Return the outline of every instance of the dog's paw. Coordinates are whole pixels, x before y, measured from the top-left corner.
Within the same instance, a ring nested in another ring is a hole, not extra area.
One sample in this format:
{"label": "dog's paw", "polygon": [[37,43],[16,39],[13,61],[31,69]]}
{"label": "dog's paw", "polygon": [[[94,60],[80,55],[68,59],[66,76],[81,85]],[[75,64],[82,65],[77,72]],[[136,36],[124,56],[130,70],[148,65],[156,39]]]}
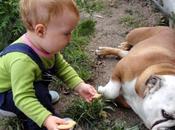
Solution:
{"label": "dog's paw", "polygon": [[109,47],[100,47],[95,51],[96,55],[101,56],[105,56],[107,53],[107,51]]}
{"label": "dog's paw", "polygon": [[103,86],[98,86],[97,92],[100,94],[103,94],[105,90],[105,87]]}
{"label": "dog's paw", "polygon": [[129,50],[132,46],[126,42],[122,42],[118,47],[120,49],[125,50]]}

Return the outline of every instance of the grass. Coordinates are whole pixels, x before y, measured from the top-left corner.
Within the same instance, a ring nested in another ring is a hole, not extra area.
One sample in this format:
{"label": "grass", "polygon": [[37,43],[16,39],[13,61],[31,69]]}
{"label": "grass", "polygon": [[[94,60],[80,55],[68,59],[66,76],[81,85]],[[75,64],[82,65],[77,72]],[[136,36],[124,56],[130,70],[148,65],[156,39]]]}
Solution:
{"label": "grass", "polygon": [[92,14],[94,12],[98,12],[102,10],[103,10],[104,6],[104,3],[100,0],[76,0],[77,4],[78,5],[80,10],[83,11],[88,12],[86,13]]}
{"label": "grass", "polygon": [[108,115],[106,111],[105,110],[105,103],[102,99],[98,100],[98,99],[93,101],[92,103],[88,103],[83,100],[79,98],[73,101],[65,112],[63,112],[63,115],[66,117],[70,117],[76,121],[80,126],[87,130],[89,129],[93,130],[92,129],[96,128],[98,122],[102,122],[106,119]]}
{"label": "grass", "polygon": [[[131,30],[135,28],[146,26],[150,26],[149,23],[149,17],[148,19],[144,17],[144,13],[142,13],[139,9],[141,8],[136,9],[135,10],[133,6],[132,8],[132,4],[133,4],[131,0],[131,3],[129,7],[125,10],[125,15],[120,17],[119,22],[119,23],[123,25],[123,27],[129,28],[129,30]],[[153,13],[154,11],[155,13],[155,14],[160,11],[158,10],[154,7],[154,5],[151,1],[147,0],[143,1],[145,2],[142,2],[142,7],[148,6],[153,8],[151,8]],[[166,21],[165,17],[160,16],[161,18],[156,20],[156,25],[167,25],[167,19]]]}
{"label": "grass", "polygon": [[144,21],[144,17],[143,16],[142,17],[140,13],[136,11],[134,13],[132,10],[128,9],[129,10],[125,10],[126,13],[127,14],[121,17],[120,18],[119,23],[126,27],[132,28],[136,28],[139,27],[144,26],[144,23],[141,21]]}
{"label": "grass", "polygon": [[73,100],[71,104],[69,106],[65,111],[61,113],[64,117],[69,117],[75,120],[80,127],[84,130],[139,130],[139,126],[142,124],[137,124],[133,126],[128,127],[126,123],[126,122],[118,120],[112,119],[111,120],[112,112],[114,112],[115,111],[114,106],[115,106],[112,102],[106,101],[102,98],[103,99],[97,99],[92,102],[93,103],[88,103],[83,100],[79,98],[74,100]]}
{"label": "grass", "polygon": [[0,130],[19,130],[23,129],[23,125],[22,127],[20,120],[19,122],[19,119],[12,117],[14,118],[7,117],[5,118],[0,118]]}

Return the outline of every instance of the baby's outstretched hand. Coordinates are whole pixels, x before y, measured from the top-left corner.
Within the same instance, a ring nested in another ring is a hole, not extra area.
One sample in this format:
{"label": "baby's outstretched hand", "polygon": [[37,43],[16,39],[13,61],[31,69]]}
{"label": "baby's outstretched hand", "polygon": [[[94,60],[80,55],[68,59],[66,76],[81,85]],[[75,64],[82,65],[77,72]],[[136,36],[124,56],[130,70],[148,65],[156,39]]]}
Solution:
{"label": "baby's outstretched hand", "polygon": [[87,102],[91,102],[97,93],[97,92],[94,87],[90,85],[83,82],[84,83],[80,83],[75,89],[75,91],[79,93],[80,96],[84,98]]}
{"label": "baby's outstretched hand", "polygon": [[55,116],[49,115],[44,122],[43,126],[44,125],[48,130],[58,130],[58,125],[63,124],[65,124],[65,120],[57,117]]}

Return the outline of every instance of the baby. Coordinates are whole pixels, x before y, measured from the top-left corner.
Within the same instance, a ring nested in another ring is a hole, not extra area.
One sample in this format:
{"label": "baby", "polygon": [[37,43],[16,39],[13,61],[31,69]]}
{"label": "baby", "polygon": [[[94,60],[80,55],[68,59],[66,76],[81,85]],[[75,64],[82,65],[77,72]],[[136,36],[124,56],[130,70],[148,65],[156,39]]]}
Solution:
{"label": "baby", "polygon": [[25,130],[57,130],[58,125],[64,124],[65,120],[56,114],[52,106],[52,102],[51,97],[49,93],[48,86],[51,78],[50,75],[54,74],[61,79],[66,83],[68,87],[78,92],[80,96],[84,98],[87,102],[91,102],[97,93],[93,86],[85,83],[78,75],[75,71],[63,58],[60,52],[65,46],[67,46],[71,38],[71,33],[77,24],[79,20],[79,12],[77,8],[76,4],[74,0],[20,0],[19,4],[20,6],[20,11],[22,20],[26,28],[26,33],[8,47],[1,53],[0,60],[0,105],[0,109],[12,112],[16,114],[22,120]]}

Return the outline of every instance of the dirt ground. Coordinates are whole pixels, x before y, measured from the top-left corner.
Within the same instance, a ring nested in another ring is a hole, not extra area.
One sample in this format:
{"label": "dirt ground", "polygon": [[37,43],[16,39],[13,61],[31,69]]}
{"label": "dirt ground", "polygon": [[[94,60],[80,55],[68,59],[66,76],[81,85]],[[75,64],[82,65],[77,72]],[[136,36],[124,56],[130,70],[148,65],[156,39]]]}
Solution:
{"label": "dirt ground", "polygon": [[[108,81],[112,72],[113,68],[117,62],[118,61],[115,57],[101,58],[103,59],[99,58],[95,55],[95,50],[100,46],[104,46],[117,47],[123,40],[124,42],[124,38],[128,32],[132,29],[136,27],[143,26],[154,26],[159,24],[162,16],[159,12],[154,10],[153,8],[147,0],[106,0],[106,7],[102,12],[94,14],[94,18],[97,22],[96,27],[96,31],[94,36],[92,40],[87,49],[94,62],[94,73],[93,82],[92,84],[96,87],[100,85],[105,85]],[[117,120],[118,121],[126,122],[127,126],[131,127],[139,124],[140,130],[147,130],[142,123],[142,122],[132,110],[118,107],[114,113],[113,111],[111,118],[113,118]],[[131,20],[126,21],[122,23],[121,21],[122,17],[126,17],[128,15],[132,15],[132,18],[133,16],[135,20],[133,23]],[[59,105],[65,106],[66,99],[62,99]]]}
{"label": "dirt ground", "polygon": [[[91,45],[90,43],[89,48],[90,52],[94,52],[99,46],[105,46],[116,47],[123,41],[124,41],[125,36],[130,30],[134,28],[135,27],[129,26],[125,26],[119,22],[122,19],[120,18],[126,16],[128,10],[131,12],[135,12],[137,13],[132,15],[137,20],[139,24],[138,26],[154,26],[159,24],[160,22],[161,17],[162,17],[160,13],[155,11],[151,5],[145,0],[146,1],[140,0],[116,0],[112,2],[114,3],[108,3],[108,8],[102,13],[96,16],[100,15],[103,17],[96,17],[97,23],[96,28],[96,32],[95,36],[92,40]],[[94,85],[96,86],[101,85],[105,85],[108,81],[112,72],[114,67],[118,60],[116,58],[112,57],[105,58],[101,59],[97,58],[94,54],[96,53],[90,53],[94,59],[97,67],[95,67],[94,72],[95,70]],[[117,110],[113,113],[112,117],[119,121],[127,122],[126,123],[127,125],[131,127],[140,124],[140,130],[147,130],[142,123],[142,122],[132,110],[125,109],[120,107],[116,109]]]}

